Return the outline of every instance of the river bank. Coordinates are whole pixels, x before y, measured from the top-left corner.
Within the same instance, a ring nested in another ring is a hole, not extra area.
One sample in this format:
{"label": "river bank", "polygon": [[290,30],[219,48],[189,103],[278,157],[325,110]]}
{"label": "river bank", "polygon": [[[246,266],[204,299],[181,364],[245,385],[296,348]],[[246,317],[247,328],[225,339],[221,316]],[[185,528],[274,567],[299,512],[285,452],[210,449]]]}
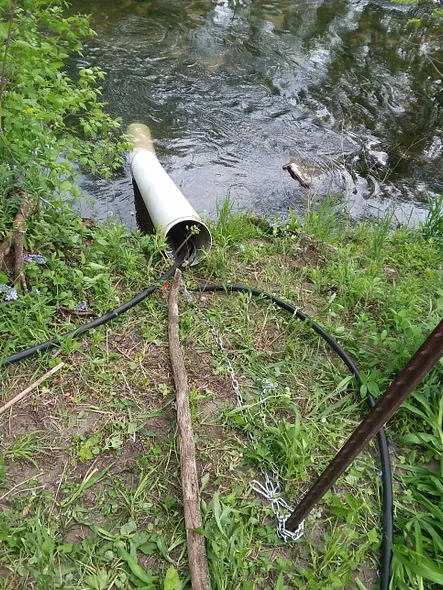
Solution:
{"label": "river bank", "polygon": [[[277,538],[271,508],[250,489],[250,480],[261,477],[260,464],[273,460],[279,466],[285,498],[293,505],[347,437],[365,411],[365,387],[377,397],[442,316],[443,297],[441,232],[437,205],[419,229],[389,228],[388,218],[374,225],[353,223],[330,203],[275,227],[247,215],[234,215],[226,201],[212,227],[215,248],[196,269],[186,269],[185,280],[190,288],[202,282],[241,283],[269,291],[293,302],[328,330],[348,350],[362,371],[364,384],[360,393],[343,365],[307,327],[266,302],[246,295],[195,295],[193,304],[181,301],[181,335],[189,377],[213,588],[372,588],[376,583],[380,540],[380,488],[378,457],[375,444],[361,456],[307,520],[305,537],[295,544],[283,545]],[[28,361],[0,368],[3,400],[7,400],[63,359],[65,368],[1,418],[1,574],[5,588],[34,586],[40,588],[180,588],[189,585],[179,480],[173,388],[167,348],[167,286],[163,285],[153,296],[119,318]],[[0,335],[1,357],[67,331],[120,305],[152,282],[170,265],[158,236],[129,233],[119,224],[95,225],[60,207],[45,207],[33,216],[28,224],[25,272],[30,292],[6,301],[6,292],[1,293]],[[441,581],[443,524],[439,507],[442,496],[441,379],[442,362],[387,427],[394,473],[395,513],[394,588],[431,588]],[[227,367],[196,307],[202,308],[221,334],[248,404],[254,405],[265,379],[272,383],[264,423],[253,413],[260,445],[252,447],[233,395]]]}

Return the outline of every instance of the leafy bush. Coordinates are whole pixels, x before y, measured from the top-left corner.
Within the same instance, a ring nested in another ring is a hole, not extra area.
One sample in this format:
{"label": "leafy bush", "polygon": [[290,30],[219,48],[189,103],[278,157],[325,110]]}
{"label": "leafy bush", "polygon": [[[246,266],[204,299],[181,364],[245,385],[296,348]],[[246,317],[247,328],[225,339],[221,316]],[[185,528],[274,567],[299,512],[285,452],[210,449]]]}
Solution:
{"label": "leafy bush", "polygon": [[[70,53],[81,53],[81,39],[95,35],[84,16],[64,16],[63,10],[68,4],[63,0],[46,1],[42,0],[0,0],[0,44],[3,48],[3,55],[0,59],[0,179],[1,208],[7,211],[0,218],[0,234],[5,233],[5,225],[12,215],[7,203],[18,186],[35,198],[78,194],[72,182],[78,165],[96,173],[107,175],[121,164],[121,152],[126,146],[125,140],[119,139],[119,122],[105,113],[98,82],[103,79],[104,73],[97,68],[79,68],[75,79],[69,76],[65,67]],[[9,207],[14,209],[14,202]]]}

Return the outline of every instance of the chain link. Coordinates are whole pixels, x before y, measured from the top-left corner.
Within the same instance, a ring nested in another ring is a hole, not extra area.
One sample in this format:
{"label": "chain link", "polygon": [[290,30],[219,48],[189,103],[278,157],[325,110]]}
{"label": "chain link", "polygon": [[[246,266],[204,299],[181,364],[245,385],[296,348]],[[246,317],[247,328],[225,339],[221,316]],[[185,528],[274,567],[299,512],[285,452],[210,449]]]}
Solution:
{"label": "chain link", "polygon": [[[278,466],[272,462],[270,472],[262,466],[261,470],[264,482],[253,480],[249,483],[253,490],[271,503],[272,510],[277,520],[277,536],[285,542],[299,540],[304,532],[304,523],[303,521],[295,531],[286,530],[286,522],[293,510],[282,496]],[[253,445],[259,445],[258,441],[254,434],[250,420],[244,404],[244,398],[232,363],[218,330],[196,303],[182,280],[183,291],[189,303],[193,305],[209,328],[213,338],[223,356],[230,375],[232,388],[236,396],[237,404],[241,411],[243,419],[247,427],[247,435]],[[267,394],[278,387],[266,378],[261,381],[259,404],[261,408],[261,417],[264,428],[266,425]]]}

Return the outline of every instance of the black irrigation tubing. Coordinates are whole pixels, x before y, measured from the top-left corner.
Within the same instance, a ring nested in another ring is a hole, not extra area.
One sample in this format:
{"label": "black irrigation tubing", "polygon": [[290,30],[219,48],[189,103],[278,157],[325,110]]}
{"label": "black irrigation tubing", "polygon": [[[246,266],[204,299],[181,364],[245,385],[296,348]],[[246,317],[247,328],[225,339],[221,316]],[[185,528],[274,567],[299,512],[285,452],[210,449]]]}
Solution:
{"label": "black irrigation tubing", "polygon": [[[377,434],[380,455],[383,498],[383,537],[381,555],[380,590],[388,590],[390,582],[393,535],[393,501],[392,476],[388,442],[384,427]],[[304,313],[290,303],[263,291],[242,285],[216,285],[208,284],[199,286],[197,290],[201,292],[233,292],[248,293],[271,301],[281,308],[287,311],[302,321],[307,322],[314,331],[327,342],[327,343],[343,361],[355,378],[360,387],[363,383],[358,368],[346,352],[333,337]],[[367,400],[370,409],[377,403],[368,391]]]}
{"label": "black irrigation tubing", "polygon": [[166,281],[172,277],[176,269],[183,265],[183,259],[178,259],[171,268],[167,271],[153,284],[127,302],[113,310],[98,318],[58,337],[52,339],[11,355],[2,361],[0,359],[0,364],[12,364],[23,360],[38,352],[43,352],[52,347],[59,345],[65,339],[69,337],[77,337],[94,328],[96,328],[121,315],[141,302],[153,293],[160,283]]}
{"label": "black irrigation tubing", "polygon": [[[387,437],[385,432],[382,428],[378,434],[378,442],[380,451],[383,494],[383,537],[380,582],[380,590],[388,590],[390,581],[393,531],[393,508],[392,477]],[[25,359],[38,352],[42,352],[60,344],[62,340],[68,337],[76,337],[102,325],[126,312],[151,295],[161,282],[167,281],[184,262],[182,257],[153,284],[127,302],[110,312],[61,336],[52,339],[11,355],[0,363],[5,364],[11,364]],[[201,292],[242,292],[251,294],[271,301],[281,308],[287,311],[302,321],[307,322],[316,333],[325,340],[330,347],[334,350],[348,368],[361,387],[362,383],[360,374],[355,364],[346,352],[329,333],[293,305],[263,291],[242,285],[227,285],[223,286],[208,284],[198,286],[197,290]],[[375,400],[368,391],[367,398],[370,407],[375,406]]]}

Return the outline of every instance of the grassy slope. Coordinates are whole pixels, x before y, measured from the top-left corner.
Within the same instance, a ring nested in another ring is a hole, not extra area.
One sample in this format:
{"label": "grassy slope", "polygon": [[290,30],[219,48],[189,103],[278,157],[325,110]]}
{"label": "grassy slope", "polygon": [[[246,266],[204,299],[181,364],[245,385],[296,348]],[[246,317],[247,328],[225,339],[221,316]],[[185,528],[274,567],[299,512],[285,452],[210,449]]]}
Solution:
{"label": "grassy slope", "polygon": [[[163,289],[126,315],[76,341],[66,341],[61,348],[0,371],[4,400],[16,393],[61,359],[67,361],[63,372],[41,386],[31,398],[1,417],[0,518],[0,588],[162,588],[168,567],[176,569],[184,586],[188,585],[178,466],[176,427],[167,343],[167,292]],[[194,297],[220,331],[238,376],[260,444],[250,446],[231,390],[226,365],[207,327],[193,304],[181,303],[181,333],[189,376],[213,586],[217,589],[330,588],[373,588],[380,541],[380,489],[376,446],[372,444],[308,518],[306,535],[295,545],[281,545],[275,534],[271,509],[249,488],[250,479],[261,477],[259,465],[273,460],[279,465],[285,497],[293,503],[342,444],[365,410],[364,392],[358,392],[343,366],[309,328],[267,303],[239,294]],[[303,228],[296,219],[275,231],[244,216],[231,216],[226,205],[213,229],[214,252],[199,268],[185,273],[189,287],[203,281],[247,283],[267,290],[293,301],[327,328],[356,359],[365,377],[366,385],[376,396],[419,345],[443,313],[442,249],[433,235],[438,223],[416,232],[400,228],[389,235],[386,224],[356,226],[336,217],[331,206],[306,216]],[[34,217],[27,236],[29,251],[42,253],[47,264],[26,266],[30,286],[40,291],[0,305],[0,341],[3,355],[72,328],[80,320],[66,311],[82,300],[98,315],[115,307],[152,281],[168,264],[154,236],[129,235],[118,225],[88,228],[79,219],[53,209]],[[395,588],[432,588],[442,578],[443,518],[439,506],[443,493],[441,364],[388,425],[395,474],[396,530]],[[264,425],[256,401],[265,377],[274,383]]]}

